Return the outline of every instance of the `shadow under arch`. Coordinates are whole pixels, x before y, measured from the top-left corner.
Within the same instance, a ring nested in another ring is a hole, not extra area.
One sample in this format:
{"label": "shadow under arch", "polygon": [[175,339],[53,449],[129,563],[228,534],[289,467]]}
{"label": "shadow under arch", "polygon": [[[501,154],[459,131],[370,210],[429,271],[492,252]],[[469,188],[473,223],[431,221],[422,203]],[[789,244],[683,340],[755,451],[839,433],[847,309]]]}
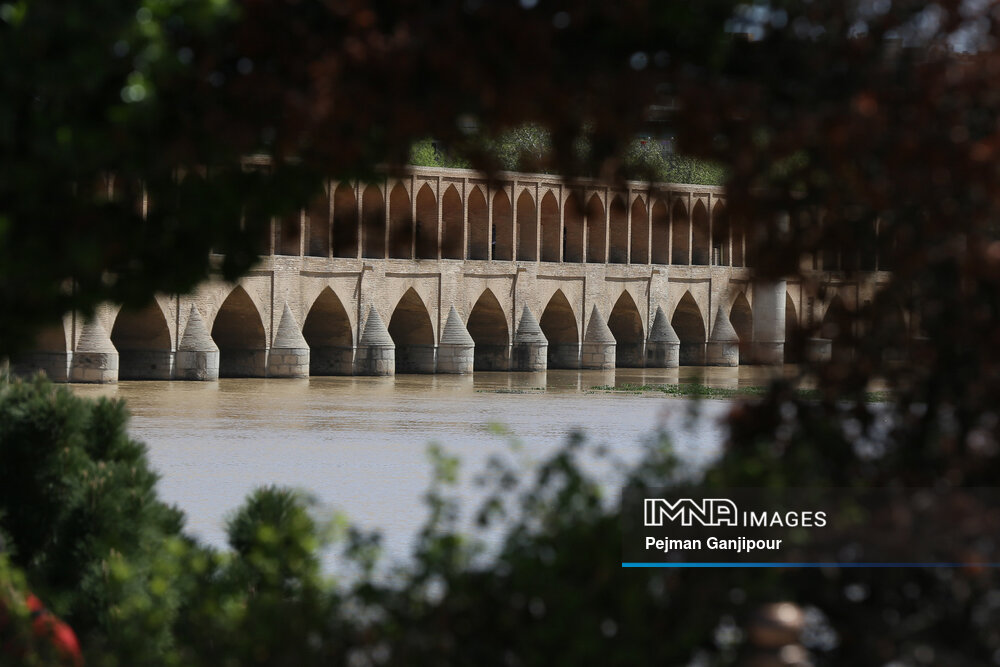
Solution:
{"label": "shadow under arch", "polygon": [[172,377],[174,355],[172,349],[170,334],[166,319],[159,305],[154,302],[141,309],[132,309],[122,308],[117,315],[110,336],[112,342],[119,353],[119,380],[166,380]]}
{"label": "shadow under arch", "polygon": [[567,368],[572,369],[579,368],[580,341],[576,317],[571,305],[562,290],[557,290],[550,299],[543,312],[539,322],[541,328],[548,342],[548,368]]}
{"label": "shadow under arch", "polygon": [[64,382],[69,380],[69,367],[71,359],[67,345],[67,338],[65,329],[61,322],[46,327],[39,331],[31,347],[11,359],[11,373],[20,376],[30,376],[39,371],[43,371],[47,377],[56,382]]}
{"label": "shadow under arch", "polygon": [[237,285],[227,297],[214,320],[211,335],[220,351],[220,377],[266,377],[267,342],[266,335],[259,311],[243,287]]}
{"label": "shadow under arch", "polygon": [[729,314],[729,319],[739,339],[739,355],[741,360],[749,360],[752,356],[753,330],[753,320],[751,308],[745,292],[741,292],[735,300]]}
{"label": "shadow under arch", "polygon": [[395,365],[396,373],[434,373],[436,364],[436,349],[431,319],[425,304],[413,288],[409,288],[396,305],[388,326],[388,331],[395,345]]}
{"label": "shadow under arch", "polygon": [[352,330],[347,311],[342,302],[333,290],[327,285],[312,304],[303,325],[302,333],[310,348],[310,375],[320,376],[327,375],[351,375],[353,371],[354,343]]}
{"label": "shadow under arch", "polygon": [[644,328],[639,310],[634,300],[628,291],[623,291],[612,310],[608,320],[608,325],[616,341],[616,367],[639,368],[644,367]]}
{"label": "shadow under arch", "polygon": [[477,300],[470,314],[467,324],[467,330],[475,342],[474,363],[474,371],[500,371],[509,369],[510,337],[508,323],[501,306],[493,291],[487,288]]}
{"label": "shadow under arch", "polygon": [[679,355],[679,365],[704,365],[707,338],[703,315],[689,290],[683,296],[675,309],[671,322],[672,326],[680,340]]}
{"label": "shadow under arch", "polygon": [[835,362],[849,362],[852,356],[853,339],[852,332],[852,317],[850,312],[839,295],[835,295],[828,305],[820,327],[820,337],[831,340],[831,359]]}

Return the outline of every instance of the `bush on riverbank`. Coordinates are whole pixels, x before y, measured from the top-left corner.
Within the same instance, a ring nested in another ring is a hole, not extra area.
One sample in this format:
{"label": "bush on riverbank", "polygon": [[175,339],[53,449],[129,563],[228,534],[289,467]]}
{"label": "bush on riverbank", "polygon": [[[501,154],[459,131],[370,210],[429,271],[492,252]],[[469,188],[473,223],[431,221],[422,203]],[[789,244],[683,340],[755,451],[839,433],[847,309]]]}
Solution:
{"label": "bush on riverbank", "polygon": [[[479,515],[481,525],[499,525],[504,536],[494,557],[483,559],[474,539],[457,531],[458,501],[448,496],[459,462],[433,449],[434,481],[427,495],[431,518],[419,534],[412,563],[376,574],[379,536],[318,522],[306,497],[280,488],[258,489],[228,521],[229,550],[218,552],[184,534],[181,513],[159,500],[144,446],[126,436],[126,406],[116,401],[82,399],[41,379],[6,383],[0,389],[0,526],[7,548],[0,571],[3,591],[31,589],[78,632],[89,665],[217,665],[436,664],[517,665],[582,664],[732,664],[742,647],[739,623],[758,603],[780,598],[795,600],[810,610],[806,639],[819,664],[869,664],[872,656],[928,649],[951,665],[989,659],[996,649],[997,608],[988,601],[997,579],[992,570],[914,570],[724,569],[710,572],[621,569],[618,505],[580,466],[585,456],[608,456],[576,434],[553,456],[528,472],[494,459],[483,476],[488,495]],[[897,451],[876,459],[833,445],[839,436],[814,424],[809,438],[794,431],[786,442],[762,441],[728,450],[699,483],[710,488],[875,484],[893,470],[906,470]],[[661,434],[627,476],[632,484],[656,488],[689,480]],[[332,540],[343,555],[341,581],[326,580],[320,570],[320,553]],[[947,607],[950,618],[968,619],[960,626],[938,622],[929,615]],[[918,623],[933,624],[934,633],[916,633]],[[17,626],[2,629],[5,644]],[[59,664],[51,655],[37,664]],[[749,402],[734,409],[753,412]]]}

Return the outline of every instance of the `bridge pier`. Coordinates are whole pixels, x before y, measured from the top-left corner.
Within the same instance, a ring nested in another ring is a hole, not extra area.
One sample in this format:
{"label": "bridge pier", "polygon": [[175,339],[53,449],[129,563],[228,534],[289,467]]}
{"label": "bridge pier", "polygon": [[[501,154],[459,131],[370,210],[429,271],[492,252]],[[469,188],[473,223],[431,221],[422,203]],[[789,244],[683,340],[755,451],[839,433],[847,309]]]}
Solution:
{"label": "bridge pier", "polygon": [[662,307],[658,305],[649,334],[647,338],[645,355],[646,367],[655,368],[676,368],[679,364],[679,354],[680,340],[667,319]]}
{"label": "bridge pier", "polygon": [[616,341],[596,304],[592,310],[585,337],[581,349],[581,357],[580,367],[584,369],[592,369],[607,370],[614,369],[616,365]]}
{"label": "bridge pier", "polygon": [[725,311],[725,306],[720,306],[711,335],[706,347],[706,364],[710,366],[739,366],[739,339]]}
{"label": "bridge pier", "polygon": [[268,376],[275,378],[304,378],[309,376],[310,366],[310,349],[286,301],[285,302],[280,322],[271,347],[268,353]]}
{"label": "bridge pier", "polygon": [[354,365],[354,374],[359,375],[382,376],[390,376],[395,374],[395,345],[384,323],[378,313],[374,305],[371,305],[362,335],[359,339]]}
{"label": "bridge pier", "polygon": [[220,370],[220,350],[211,337],[196,306],[192,303],[184,333],[177,350],[175,364],[176,379],[182,380],[205,381],[218,380]]}
{"label": "bridge pier", "polygon": [[456,308],[452,306],[442,334],[437,356],[437,372],[447,374],[468,374],[473,372],[475,360],[475,343],[458,314]]}
{"label": "bridge pier", "polygon": [[70,371],[70,382],[85,383],[114,383],[118,381],[119,355],[111,340],[109,335],[97,316],[89,319],[83,326],[71,364]]}
{"label": "bridge pier", "polygon": [[548,342],[543,333],[537,320],[526,304],[522,311],[521,319],[516,332],[510,354],[510,371],[535,372],[546,370],[548,365]]}

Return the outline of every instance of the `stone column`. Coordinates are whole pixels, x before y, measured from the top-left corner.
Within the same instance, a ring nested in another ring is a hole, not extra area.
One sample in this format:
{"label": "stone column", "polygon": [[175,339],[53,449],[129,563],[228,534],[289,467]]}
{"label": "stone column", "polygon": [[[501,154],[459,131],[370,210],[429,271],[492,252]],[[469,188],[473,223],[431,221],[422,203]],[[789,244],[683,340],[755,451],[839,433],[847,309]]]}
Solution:
{"label": "stone column", "polygon": [[183,335],[177,349],[175,368],[176,379],[182,380],[205,381],[217,380],[219,376],[220,353],[218,348],[211,336],[196,306],[192,304]]}
{"label": "stone column", "polygon": [[84,383],[114,383],[118,382],[119,355],[104,327],[95,316],[85,323],[81,331],[81,335],[72,359],[69,382]]}
{"label": "stone column", "polygon": [[760,280],[753,283],[753,362],[761,364],[782,364],[784,360],[786,280],[766,281]]}
{"label": "stone column", "polygon": [[473,372],[475,343],[458,314],[456,308],[452,306],[442,332],[438,347],[437,368],[437,373],[460,374],[468,374]]}
{"label": "stone column", "polygon": [[295,378],[304,378],[309,376],[309,363],[310,349],[287,303],[285,301],[281,318],[268,355],[268,377]]}
{"label": "stone column", "polygon": [[581,369],[614,369],[616,360],[616,341],[606,322],[595,303],[592,311],[581,349]]}
{"label": "stone column", "polygon": [[663,368],[676,368],[679,364],[679,354],[680,340],[667,319],[662,307],[658,305],[647,341],[646,348],[646,367]]}
{"label": "stone column", "polygon": [[715,366],[739,366],[739,338],[727,315],[723,303],[719,308],[713,328],[706,347],[706,365]]}
{"label": "stone column", "polygon": [[547,362],[548,342],[541,329],[537,320],[526,304],[522,312],[522,316],[515,335],[511,351],[511,371],[543,371],[547,369]]}
{"label": "stone column", "polygon": [[355,359],[355,374],[360,375],[391,376],[395,374],[395,345],[385,325],[374,306],[372,305],[357,347],[357,351]]}

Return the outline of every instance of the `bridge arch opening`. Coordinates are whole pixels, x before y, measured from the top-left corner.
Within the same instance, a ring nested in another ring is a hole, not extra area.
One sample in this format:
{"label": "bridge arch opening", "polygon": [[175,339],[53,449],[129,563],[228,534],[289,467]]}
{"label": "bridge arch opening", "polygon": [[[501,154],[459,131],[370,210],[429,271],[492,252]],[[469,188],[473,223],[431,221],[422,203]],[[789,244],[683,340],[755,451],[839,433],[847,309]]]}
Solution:
{"label": "bridge arch opening", "polygon": [[800,326],[796,307],[790,295],[786,291],[785,308],[785,327],[784,360],[787,363],[798,363],[803,359],[805,343]]}
{"label": "bridge arch opening", "polygon": [[557,290],[550,299],[543,312],[539,324],[548,342],[548,368],[579,368],[579,334],[576,317],[570,304],[562,290]]}
{"label": "bridge arch opening", "polygon": [[564,211],[563,262],[579,263],[583,261],[584,251],[584,218],[581,205],[581,193],[571,192],[566,199]]}
{"label": "bridge arch opening", "polygon": [[435,369],[435,348],[433,328],[427,308],[415,290],[411,287],[399,301],[394,310],[388,326],[388,331],[395,345],[395,373],[433,373]]}
{"label": "bridge arch opening", "polygon": [[560,262],[560,231],[559,208],[556,198],[550,190],[542,199],[540,212],[541,230],[541,261],[548,262]]}
{"label": "bridge arch opening", "polygon": [[692,265],[709,265],[711,248],[709,216],[706,206],[702,200],[698,200],[693,208],[691,219],[692,231]]}
{"label": "bridge arch opening", "polygon": [[348,183],[341,183],[334,192],[333,238],[333,257],[356,258],[358,253],[358,230],[357,203],[353,187]]}
{"label": "bridge arch opening", "polygon": [[475,260],[488,260],[491,241],[488,216],[488,209],[486,199],[480,188],[474,187],[469,195],[468,208],[469,241],[468,258]]}
{"label": "bridge arch opening", "polygon": [[679,364],[684,365],[705,365],[705,348],[707,340],[704,318],[696,302],[690,292],[685,292],[674,312],[671,323],[680,341],[679,354]]}
{"label": "bridge arch opening", "polygon": [[363,220],[362,218],[363,256],[367,258],[378,259],[385,258],[385,214],[384,199],[378,186],[373,184],[365,188],[362,199]]}
{"label": "bridge arch opening", "polygon": [[119,354],[119,380],[165,380],[171,378],[173,357],[170,332],[164,315],[159,305],[154,302],[141,309],[120,309],[111,332],[111,340]]}
{"label": "bridge arch opening", "polygon": [[753,336],[753,321],[751,308],[745,293],[741,292],[734,302],[729,315],[730,321],[739,339],[739,352],[741,361],[751,359]]}
{"label": "bridge arch opening", "polygon": [[599,197],[595,192],[588,201],[586,212],[587,238],[587,254],[586,261],[590,263],[606,263],[606,239],[607,231],[605,221],[605,209]]}
{"label": "bridge arch opening", "polygon": [[415,245],[417,259],[438,259],[438,239],[437,200],[432,190],[428,184],[424,184],[418,191],[416,199]]}
{"label": "bridge arch opening", "polygon": [[713,238],[712,242],[713,248],[713,264],[725,266],[729,266],[731,262],[731,253],[730,248],[731,230],[726,208],[723,202],[719,201],[714,206],[712,212],[712,232]]}
{"label": "bridge arch opening", "polygon": [[682,201],[677,198],[671,209],[672,248],[671,263],[677,265],[686,265],[690,264],[689,250],[691,229],[688,213]]}
{"label": "bridge arch opening", "polygon": [[68,380],[68,370],[69,358],[65,328],[60,324],[47,326],[38,332],[31,347],[15,357],[11,359],[11,372],[17,375],[31,375],[40,370],[44,371],[50,379],[61,382]]}
{"label": "bridge arch opening", "polygon": [[492,371],[507,370],[509,366],[510,338],[507,320],[498,299],[490,289],[486,289],[478,299],[472,310],[467,323],[467,329],[475,342],[474,363],[474,371]]}
{"label": "bridge arch opening", "polygon": [[409,196],[403,184],[399,183],[390,191],[389,204],[389,234],[388,241],[390,258],[413,259],[413,222]]}
{"label": "bridge arch opening", "polygon": [[464,235],[463,207],[461,197],[453,183],[446,190],[442,200],[442,228],[441,257],[447,259],[463,259],[463,250],[465,246]]}
{"label": "bridge arch opening", "polygon": [[352,329],[347,312],[342,302],[330,287],[325,287],[313,303],[304,322],[302,333],[310,348],[310,375],[352,375],[354,346]]}
{"label": "bridge arch opening", "polygon": [[638,307],[629,292],[624,291],[618,299],[609,316],[608,325],[616,341],[616,367],[639,368],[644,366],[643,344],[644,340],[644,328]]}
{"label": "bridge arch opening", "polygon": [[308,226],[308,233],[307,252],[308,256],[326,257],[330,256],[331,231],[329,189],[328,182],[324,187],[323,192],[316,196],[310,203],[306,211]]}
{"label": "bridge arch opening", "polygon": [[662,199],[657,198],[652,208],[651,215],[651,232],[652,240],[651,255],[652,263],[665,265],[670,264],[670,222],[667,207]]}
{"label": "bridge arch opening", "polygon": [[266,377],[267,339],[261,316],[253,302],[242,286],[237,286],[228,296],[214,319],[211,335],[220,351],[220,377]]}
{"label": "bridge arch opening", "polygon": [[536,209],[534,200],[526,189],[517,199],[517,236],[518,242],[517,257],[519,261],[536,261],[537,253]]}
{"label": "bridge arch opening", "polygon": [[494,195],[493,202],[493,224],[491,241],[492,249],[492,256],[493,260],[509,261],[513,260],[513,212],[510,200],[505,191],[501,190]]}
{"label": "bridge arch opening", "polygon": [[850,312],[839,295],[835,295],[829,304],[824,315],[820,329],[820,337],[831,340],[831,354],[833,361],[845,362],[850,360],[852,344],[851,336],[852,318]]}
{"label": "bridge arch opening", "polygon": [[609,238],[608,263],[614,263],[623,264],[628,262],[628,243],[629,239],[628,216],[625,204],[621,196],[617,194],[611,201],[609,213]]}
{"label": "bridge arch opening", "polygon": [[648,210],[641,197],[636,197],[631,207],[631,242],[630,261],[634,264],[646,264],[649,260],[649,229]]}

